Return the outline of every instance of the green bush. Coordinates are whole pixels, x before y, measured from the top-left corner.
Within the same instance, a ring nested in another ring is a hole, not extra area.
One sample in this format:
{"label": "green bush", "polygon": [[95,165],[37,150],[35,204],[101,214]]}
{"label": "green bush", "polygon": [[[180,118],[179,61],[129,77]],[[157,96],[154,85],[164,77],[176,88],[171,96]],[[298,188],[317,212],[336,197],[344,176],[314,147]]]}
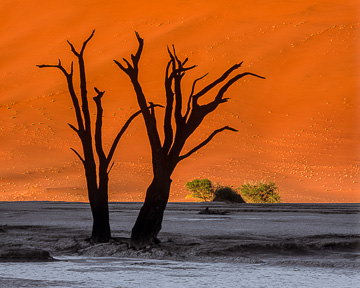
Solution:
{"label": "green bush", "polygon": [[240,193],[247,203],[280,203],[281,201],[280,197],[277,191],[278,188],[277,188],[273,182],[265,183],[259,182],[261,183],[255,184],[248,184],[242,185],[240,189]]}
{"label": "green bush", "polygon": [[186,197],[186,198],[190,198],[191,197],[200,199],[204,201],[212,201],[214,197],[214,188],[210,180],[206,179],[195,179],[190,182],[187,182],[186,185],[187,190],[191,192]]}
{"label": "green bush", "polygon": [[218,185],[215,187],[209,179],[195,179],[190,182],[186,182],[186,189],[191,192],[185,198],[196,198],[202,201],[217,201],[237,203],[280,203],[281,201],[279,194],[277,191],[278,189],[275,184],[276,183],[270,182],[266,183],[260,182],[256,184],[246,184],[241,186],[240,188],[234,189],[228,186],[222,186]]}
{"label": "green bush", "polygon": [[236,203],[245,203],[245,202],[241,196],[241,195],[238,194],[237,191],[230,187],[226,186],[220,186],[218,187],[217,187],[214,193],[214,197],[213,201],[229,202]]}

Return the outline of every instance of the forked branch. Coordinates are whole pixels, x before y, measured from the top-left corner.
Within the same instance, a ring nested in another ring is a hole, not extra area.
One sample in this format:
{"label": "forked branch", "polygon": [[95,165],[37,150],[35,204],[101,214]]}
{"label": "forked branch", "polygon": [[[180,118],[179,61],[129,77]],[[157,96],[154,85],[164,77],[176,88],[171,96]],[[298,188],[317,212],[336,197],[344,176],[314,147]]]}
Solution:
{"label": "forked branch", "polygon": [[197,102],[197,100],[202,96],[208,92],[216,86],[222,82],[235,70],[241,67],[241,66],[243,62],[241,62],[241,63],[233,65],[233,66],[223,73],[224,74],[211,83],[194,95],[192,96],[196,104]]}
{"label": "forked branch", "polygon": [[59,61],[57,65],[46,65],[48,64],[37,65],[37,67],[42,68],[56,68],[60,70],[65,76],[67,81],[69,94],[70,94],[75,111],[76,117],[78,124],[79,129],[74,129],[70,126],[71,128],[77,132],[80,138],[81,138],[84,131],[84,126],[83,119],[81,113],[79,101],[74,89],[73,82],[73,62],[71,62],[71,64],[70,73],[66,71],[66,69],[62,66],[60,58]]}
{"label": "forked branch", "polygon": [[[220,77],[216,80],[197,93],[192,97],[193,101],[192,102],[192,109],[189,114],[190,114],[188,124],[193,127],[199,124],[205,116],[213,111],[217,108],[219,104],[227,102],[230,98],[223,98],[226,91],[236,82],[240,79],[248,75],[250,75],[258,78],[265,79],[265,77],[249,72],[245,72],[237,75],[233,77],[224,84],[220,88],[213,101],[203,105],[199,105],[197,101],[199,97],[207,93],[217,85],[226,80],[231,73],[233,71],[239,68],[243,62],[239,64],[234,65],[229,69]],[[193,86],[195,85],[195,79]]]}
{"label": "forked branch", "polygon": [[132,65],[126,58],[123,58],[123,61],[126,63],[127,67],[126,67],[116,60],[114,60],[114,61],[122,71],[124,71],[132,80],[132,77],[137,77],[138,73],[138,65],[143,48],[144,42],[144,40],[140,37],[139,33],[135,31],[136,36],[138,41],[138,48],[136,54],[131,54]]}
{"label": "forked branch", "polygon": [[67,78],[72,76],[73,72],[73,63],[72,61],[71,66],[70,73],[66,71],[66,70],[62,65],[60,58],[57,65],[51,65],[47,64],[35,65],[39,68],[56,68],[60,70],[66,77]]}
{"label": "forked branch", "polygon": [[95,29],[94,29],[91,34],[83,43],[82,47],[80,51],[80,53],[76,51],[76,50],[72,43],[68,40],[67,41],[67,42],[69,45],[73,54],[77,56],[78,57],[82,56],[86,47],[87,44],[91,39],[94,35],[95,31]]}
{"label": "forked branch", "polygon": [[[184,116],[185,121],[186,121],[191,111],[191,104],[195,89],[196,83],[206,77],[209,73],[207,73],[202,76],[194,80],[194,83],[193,81],[191,92],[188,99],[187,108],[186,112]],[[196,105],[197,105],[197,102],[192,103]]]}
{"label": "forked branch", "polygon": [[145,122],[146,128],[150,143],[152,149],[157,151],[161,150],[161,143],[158,131],[156,125],[156,120],[153,113],[148,109],[147,105],[147,101],[141,86],[138,80],[138,65],[143,48],[144,42],[140,36],[136,31],[136,35],[138,42],[138,48],[136,54],[131,55],[132,64],[128,61],[124,59],[124,61],[127,65],[127,68],[119,62],[114,60],[118,67],[128,75],[133,85],[134,90],[136,94],[138,103]]}

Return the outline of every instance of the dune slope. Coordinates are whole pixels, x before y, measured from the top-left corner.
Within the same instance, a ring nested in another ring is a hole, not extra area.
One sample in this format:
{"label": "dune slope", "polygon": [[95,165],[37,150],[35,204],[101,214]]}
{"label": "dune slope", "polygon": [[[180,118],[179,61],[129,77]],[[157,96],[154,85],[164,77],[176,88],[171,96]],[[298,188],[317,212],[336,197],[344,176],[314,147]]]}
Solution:
{"label": "dune slope", "polygon": [[[36,69],[36,64],[56,64],[59,57],[67,68],[73,59],[66,40],[79,46],[95,27],[96,34],[87,47],[86,57],[89,97],[94,97],[93,85],[106,91],[104,98],[104,141],[108,150],[113,138],[129,115],[138,109],[135,97],[128,79],[111,61],[129,56],[136,48],[137,43],[133,31],[139,31],[146,42],[140,66],[141,81],[149,101],[164,103],[163,77],[167,60],[166,45],[175,44],[179,57],[189,57],[189,63],[199,65],[185,80],[184,91],[188,93],[193,80],[209,71],[208,76],[199,83],[199,89],[215,78],[234,63],[244,61],[242,71],[249,71],[265,76],[266,80],[247,77],[229,89],[227,96],[232,99],[207,118],[190,140],[187,149],[198,143],[216,128],[227,125],[237,128],[239,133],[225,132],[191,158],[180,164],[173,176],[171,201],[185,201],[185,182],[197,177],[205,177],[225,185],[239,186],[250,181],[273,181],[278,185],[283,202],[358,202],[360,198],[359,119],[358,81],[359,5],[357,0],[335,1],[264,1],[204,1],[134,1],[130,3],[91,0],[17,1],[3,0],[0,4],[1,25],[0,58],[0,200],[49,200],[86,201],[85,183],[81,164],[68,148],[79,147],[79,141],[65,123],[75,123],[74,113],[63,76],[58,71]],[[120,143],[110,181],[110,201],[142,201],[147,186],[151,179],[151,161],[143,121],[139,116]],[[160,124],[163,111],[157,111]]]}

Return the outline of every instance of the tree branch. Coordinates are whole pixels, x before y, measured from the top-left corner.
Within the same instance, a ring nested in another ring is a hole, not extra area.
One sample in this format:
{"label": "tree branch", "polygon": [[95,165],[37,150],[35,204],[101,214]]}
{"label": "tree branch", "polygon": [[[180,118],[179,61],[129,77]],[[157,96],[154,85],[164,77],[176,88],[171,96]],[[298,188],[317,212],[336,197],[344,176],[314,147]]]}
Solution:
{"label": "tree branch", "polygon": [[84,165],[85,165],[85,161],[82,157],[74,148],[70,148],[77,156],[81,161],[83,164]]}
{"label": "tree branch", "polygon": [[[170,50],[169,46],[167,46],[167,50],[170,57],[170,60],[173,65],[175,65],[175,58],[173,54]],[[173,70],[175,70],[175,66],[172,67],[174,67]]]}
{"label": "tree branch", "polygon": [[225,93],[230,87],[231,86],[240,79],[248,75],[249,75],[263,79],[265,79],[265,77],[252,73],[248,72],[244,72],[244,73],[239,74],[230,79],[226,84],[221,87],[218,93],[213,101],[207,104],[201,106],[201,108],[202,112],[206,115],[211,112],[215,110],[219,104],[227,102],[230,98],[223,98],[223,97]]}
{"label": "tree branch", "polygon": [[208,85],[193,96],[193,100],[197,103],[197,100],[202,96],[212,89],[217,85],[225,80],[232,72],[240,67],[242,67],[241,66],[243,62],[241,62],[241,63],[233,65],[233,66],[223,73],[223,75]]}
{"label": "tree branch", "polygon": [[[139,115],[143,112],[142,111],[141,109],[130,116],[121,129],[114,140],[108,155],[107,158],[107,164],[108,166],[111,161],[113,156],[116,148],[119,142],[119,141],[132,121],[133,120]],[[157,104],[151,104],[151,105],[146,108],[148,109],[152,109],[155,107],[160,107],[164,108],[164,106]]]}
{"label": "tree branch", "polygon": [[[173,51],[173,55],[177,63],[179,68],[183,66],[182,63],[178,58],[176,54],[175,46],[173,45],[172,44]],[[188,61],[184,61],[185,63]]]}
{"label": "tree branch", "polygon": [[94,87],[94,89],[97,94],[97,96],[93,97],[94,100],[96,104],[97,111],[96,115],[97,115],[96,119],[95,128],[95,145],[96,151],[98,155],[100,167],[101,166],[106,172],[107,168],[106,163],[107,163],[105,154],[103,149],[102,140],[102,124],[103,110],[101,100],[105,91],[101,91]]}
{"label": "tree branch", "polygon": [[[186,71],[187,71],[196,67],[195,65],[188,67],[183,66],[189,61],[187,57],[183,62],[177,57],[175,47],[176,46],[172,45],[173,52],[171,52],[168,46],[168,52],[170,56],[172,65],[172,71],[171,75],[172,75],[174,80],[175,102],[174,114],[177,130],[181,129],[181,127],[185,125],[187,115],[183,117],[182,114],[182,94],[181,81]],[[189,102],[188,105],[189,108]]]}
{"label": "tree branch", "polygon": [[167,154],[172,144],[173,140],[173,132],[171,120],[172,116],[174,97],[174,93],[172,89],[173,72],[169,74],[169,69],[173,61],[170,59],[166,67],[165,80],[166,103],[166,104],[164,120],[164,137],[163,150],[165,154]]}
{"label": "tree branch", "polygon": [[67,41],[67,42],[69,45],[71,49],[72,53],[78,57],[82,56],[84,52],[85,48],[87,44],[91,39],[94,35],[95,31],[95,29],[94,29],[91,34],[83,43],[82,47],[80,51],[80,53],[76,51],[76,50],[72,43],[68,40]]}
{"label": "tree branch", "polygon": [[225,126],[221,128],[216,130],[210,134],[208,138],[207,138],[202,142],[198,145],[192,149],[187,153],[181,156],[179,156],[179,161],[180,161],[188,157],[203,147],[210,142],[215,135],[225,130],[234,131],[232,132],[236,132],[239,131],[229,126]]}
{"label": "tree branch", "polygon": [[[188,117],[191,110],[191,104],[195,89],[196,83],[206,77],[209,73],[207,73],[202,76],[194,80],[194,83],[193,81],[191,92],[188,100],[186,113],[185,113],[184,117],[185,121],[186,121]],[[197,103],[194,104],[197,105]]]}
{"label": "tree branch", "polygon": [[131,68],[133,68],[129,61],[125,58],[123,58],[123,60],[127,65],[128,69]]}
{"label": "tree branch", "polygon": [[139,44],[138,47],[136,54],[131,54],[132,66],[130,63],[127,59],[123,58],[123,60],[127,65],[127,67],[123,66],[121,63],[116,60],[113,61],[118,65],[120,69],[126,73],[131,79],[136,79],[138,75],[138,65],[143,48],[144,42],[144,40],[140,37],[139,33],[135,31],[135,34],[137,38]]}
{"label": "tree branch", "polygon": [[[183,77],[187,71],[196,67],[196,65],[189,67],[182,66],[187,63],[188,59],[186,58],[183,62],[177,57],[176,52],[174,45],[173,46],[173,52],[170,51],[168,46],[168,52],[170,56],[170,59],[172,70],[171,74],[173,78],[174,86],[175,105],[174,110],[174,116],[176,128],[175,138],[172,134],[171,141],[166,142],[167,145],[163,151],[168,153],[170,150],[169,157],[173,159],[177,158],[183,146],[185,141],[183,136],[187,133],[186,120],[187,116],[186,112],[184,117],[182,114],[182,89],[181,82]],[[171,117],[169,116],[167,124],[170,128],[171,122]],[[188,108],[190,112],[190,110],[189,103],[188,104]],[[170,132],[169,127],[168,130]]]}
{"label": "tree branch", "polygon": [[67,123],[70,128],[76,132],[79,136],[80,138],[80,134],[78,133],[80,133],[78,129],[73,126],[72,124],[68,123]]}
{"label": "tree branch", "polygon": [[[182,115],[182,100],[181,81],[182,77],[180,73],[181,72],[173,71],[174,75],[174,81],[175,99],[175,103],[174,114],[176,125],[177,128],[183,125],[184,121]],[[177,61],[178,63],[178,70],[179,70],[183,67],[179,66],[181,63],[178,59]],[[175,54],[175,59],[177,59],[177,58]]]}
{"label": "tree branch", "polygon": [[138,32],[135,31],[136,36],[139,44],[138,49],[135,55],[135,57],[132,53],[131,58],[135,68],[137,69],[138,63],[140,59],[141,54],[143,49],[144,41],[140,36]]}
{"label": "tree branch", "polygon": [[244,73],[239,74],[235,76],[231,79],[222,87],[221,88],[218,93],[215,99],[218,100],[222,99],[222,98],[224,94],[232,84],[233,84],[240,79],[248,75],[250,75],[258,78],[265,79],[267,78],[258,75],[253,73],[248,72],[244,72]]}
{"label": "tree branch", "polygon": [[84,125],[79,103],[78,98],[75,92],[73,85],[73,62],[71,62],[71,66],[70,73],[68,73],[61,63],[61,62],[60,58],[59,61],[57,65],[37,65],[37,67],[42,68],[48,68],[48,67],[52,68],[56,68],[63,72],[66,78],[68,86],[68,90],[71,97],[74,108],[75,109],[76,117],[78,124],[79,130],[81,134],[84,132]]}
{"label": "tree branch", "polygon": [[[85,65],[83,56],[85,48],[87,44],[91,39],[95,33],[94,29],[91,34],[83,43],[80,53],[78,53],[70,41],[67,41],[71,47],[71,51],[76,55],[78,59],[80,79],[80,90],[82,106],[82,112],[84,120],[84,132],[85,136],[87,139],[87,143],[91,142],[91,125],[90,114],[88,104],[87,93],[86,80]],[[88,152],[92,153],[92,148],[87,150],[90,151]]]}
{"label": "tree branch", "polygon": [[88,42],[91,40],[94,35],[95,31],[95,29],[94,29],[91,34],[84,42],[81,49],[80,54],[82,55]]}
{"label": "tree branch", "polygon": [[133,65],[126,68],[116,60],[113,61],[119,66],[119,68],[123,71],[128,75],[132,83],[134,90],[136,94],[138,103],[142,114],[144,119],[151,148],[154,151],[161,151],[161,143],[158,131],[156,125],[156,120],[151,114],[147,106],[147,101],[143,92],[140,84],[138,80],[138,65],[141,54],[143,49],[144,41],[137,32],[135,32],[139,45],[136,54],[131,54],[131,58]]}
{"label": "tree branch", "polygon": [[117,64],[119,68],[127,74],[129,74],[127,72],[127,68],[124,67],[121,63],[116,60],[112,60],[116,63],[114,64]]}
{"label": "tree branch", "polygon": [[69,45],[73,54],[78,57],[81,55],[76,51],[76,50],[73,45],[68,39],[67,42]]}
{"label": "tree branch", "polygon": [[150,114],[156,119],[155,115],[154,104],[153,102],[149,102],[150,107],[149,105]]}
{"label": "tree branch", "polygon": [[108,171],[107,172],[108,176],[111,171],[114,165],[114,161],[113,161]]}
{"label": "tree branch", "polygon": [[175,65],[174,64],[174,68],[176,67],[176,62],[178,68],[174,69],[174,71],[178,72],[176,73],[181,73],[192,69],[198,66],[196,65],[195,65],[188,67],[184,67],[184,65],[188,62],[188,58],[186,58],[182,63],[179,59],[176,54],[175,46],[173,45],[172,44],[173,52],[170,51],[169,47],[167,48],[170,56],[171,60],[173,60]]}
{"label": "tree branch", "polygon": [[194,95],[196,83],[206,77],[209,73],[207,73],[202,76],[194,80],[194,82],[193,82],[191,91],[190,96],[191,97]]}
{"label": "tree branch", "polygon": [[72,76],[73,69],[71,64],[71,70],[69,74],[64,67],[63,68],[60,58],[57,65],[47,65],[49,64],[35,65],[39,68],[56,68],[61,70],[66,77],[67,79],[71,74]]}

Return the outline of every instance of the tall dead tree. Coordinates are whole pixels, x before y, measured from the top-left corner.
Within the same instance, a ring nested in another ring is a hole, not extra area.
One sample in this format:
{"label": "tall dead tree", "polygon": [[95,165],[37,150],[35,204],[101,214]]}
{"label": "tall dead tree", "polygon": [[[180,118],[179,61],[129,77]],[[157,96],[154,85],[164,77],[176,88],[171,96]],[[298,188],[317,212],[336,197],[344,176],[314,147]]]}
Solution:
{"label": "tall dead tree", "polygon": [[[185,113],[183,113],[183,95],[181,82],[187,71],[193,69],[197,65],[185,67],[188,57],[183,62],[177,57],[174,46],[172,51],[168,48],[170,59],[166,67],[165,76],[165,86],[166,104],[163,128],[164,132],[164,141],[160,140],[156,122],[156,117],[154,109],[147,109],[147,101],[138,78],[139,72],[138,66],[144,43],[144,41],[137,32],[138,48],[136,54],[131,54],[131,62],[124,58],[125,65],[114,60],[121,70],[127,74],[131,81],[144,119],[151,148],[152,155],[153,179],[146,192],[146,198],[131,233],[131,243],[133,247],[139,248],[149,244],[159,242],[157,236],[161,228],[164,211],[168,201],[171,182],[171,176],[177,164],[187,158],[210,142],[216,134],[226,130],[233,131],[238,131],[230,126],[225,126],[214,131],[202,142],[184,154],[181,153],[186,141],[199,126],[205,117],[212,112],[221,104],[227,102],[228,98],[224,98],[224,93],[237,81],[243,77],[249,75],[264,79],[264,77],[248,72],[241,73],[234,76],[229,76],[240,67],[242,63],[235,64],[218,78],[199,91],[195,92],[196,83],[204,78],[207,74],[197,79],[193,82],[190,94],[187,101]],[[213,101],[203,105],[198,104],[198,99],[219,85],[220,87]]]}
{"label": "tall dead tree", "polygon": [[[102,119],[103,115],[102,98],[105,92],[95,88],[96,95],[93,99],[96,105],[95,133],[92,132],[91,121],[87,92],[87,88],[84,57],[84,52],[87,44],[94,35],[95,29],[90,36],[84,41],[80,51],[76,50],[72,43],[68,42],[72,52],[77,58],[79,67],[80,89],[80,98],[74,88],[73,77],[73,61],[71,64],[70,73],[66,70],[59,59],[58,64],[54,65],[38,65],[39,68],[57,68],[62,72],[66,79],[69,92],[75,112],[77,124],[78,128],[69,123],[68,125],[73,129],[80,139],[83,151],[83,157],[79,152],[72,148],[71,149],[81,161],[84,167],[89,200],[93,218],[93,223],[91,241],[97,243],[108,242],[111,237],[109,219],[108,196],[108,192],[109,174],[113,164],[112,159],[116,148],[120,139],[133,119],[137,116],[141,114],[141,110],[131,115],[115,138],[107,155],[104,152],[102,140]],[[93,134],[98,161],[96,162],[94,153],[93,140]],[[159,105],[150,105],[151,109]],[[148,110],[148,107],[143,108]]]}

